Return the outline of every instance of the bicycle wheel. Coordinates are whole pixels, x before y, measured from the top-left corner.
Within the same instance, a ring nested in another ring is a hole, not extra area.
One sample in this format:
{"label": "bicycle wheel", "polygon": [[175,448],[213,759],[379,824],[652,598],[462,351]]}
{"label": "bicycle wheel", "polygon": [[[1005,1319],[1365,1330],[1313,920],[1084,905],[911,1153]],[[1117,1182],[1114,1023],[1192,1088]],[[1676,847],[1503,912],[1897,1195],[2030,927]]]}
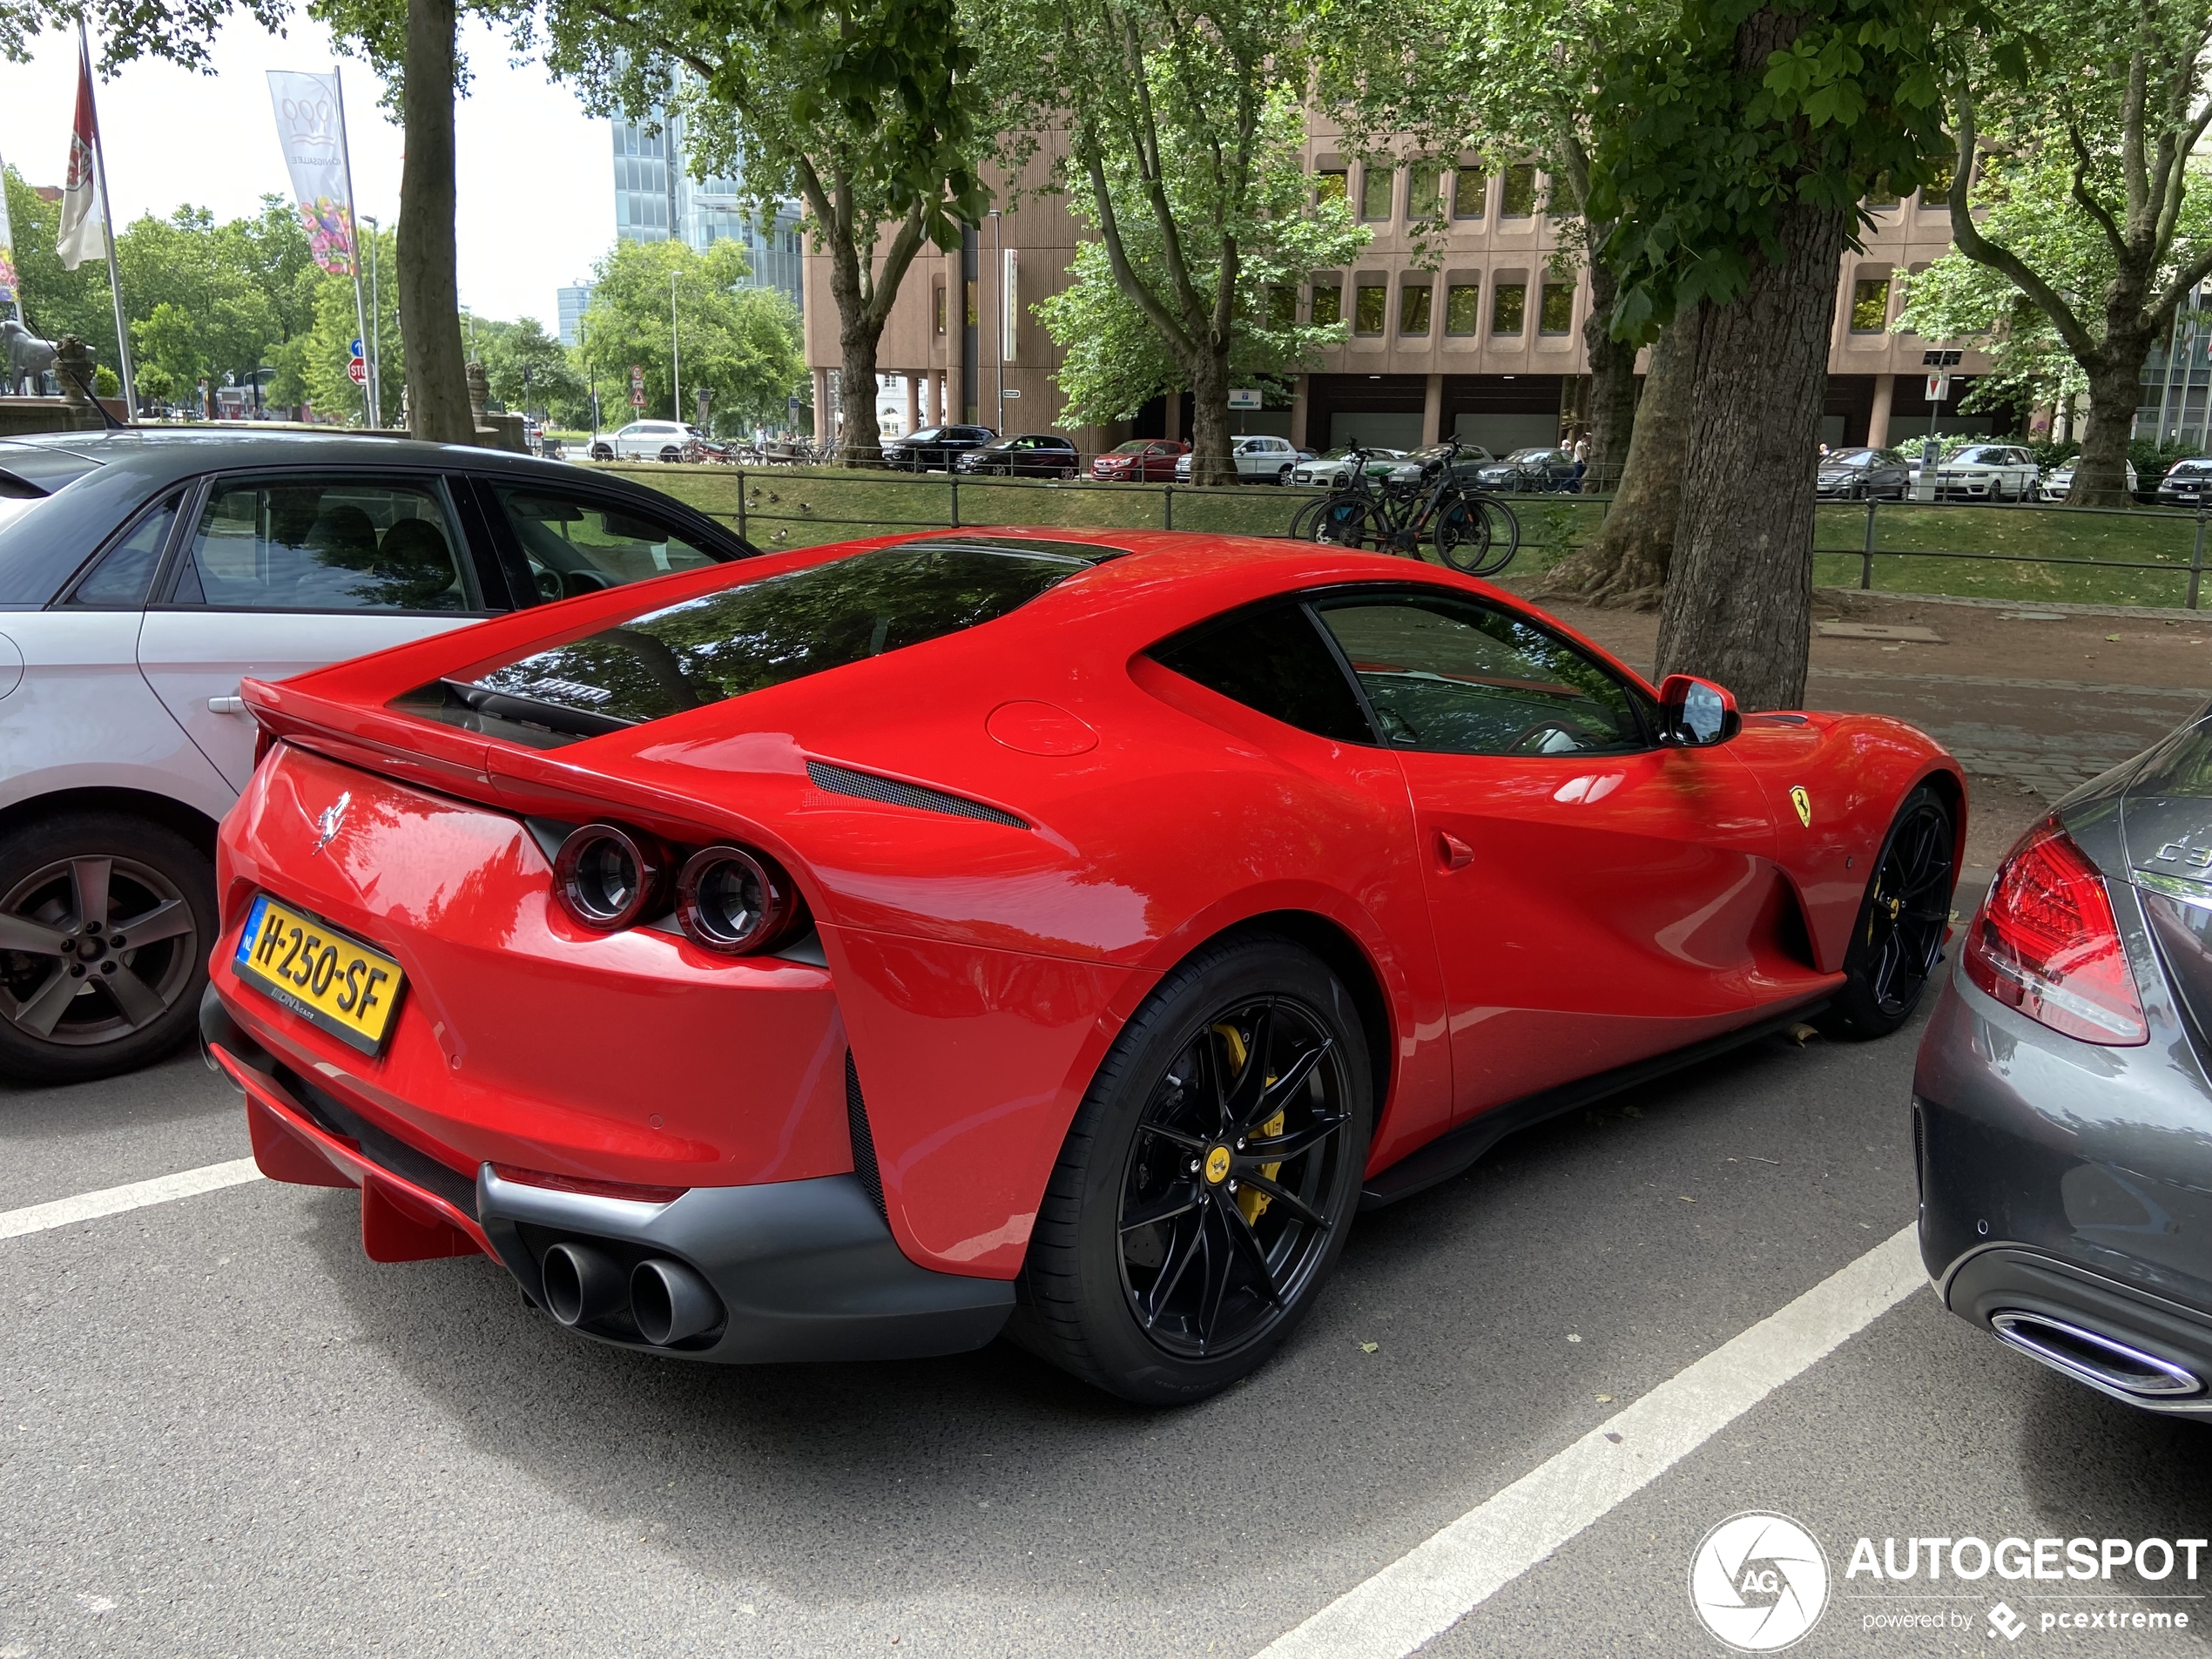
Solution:
{"label": "bicycle wheel", "polygon": [[1482,528],[1480,538],[1470,536],[1456,549],[1447,550],[1440,544],[1440,553],[1451,567],[1472,577],[1485,577],[1499,575],[1511,564],[1519,549],[1521,532],[1517,518],[1505,503],[1488,495],[1472,493],[1463,497],[1463,504]]}
{"label": "bicycle wheel", "polygon": [[1332,496],[1315,504],[1318,509],[1306,523],[1305,537],[1318,543],[1355,549],[1376,545],[1375,528],[1369,504],[1353,496]]}
{"label": "bicycle wheel", "polygon": [[1440,562],[1457,571],[1472,574],[1482,566],[1490,553],[1491,527],[1487,516],[1463,496],[1447,499],[1433,521],[1432,535]]}

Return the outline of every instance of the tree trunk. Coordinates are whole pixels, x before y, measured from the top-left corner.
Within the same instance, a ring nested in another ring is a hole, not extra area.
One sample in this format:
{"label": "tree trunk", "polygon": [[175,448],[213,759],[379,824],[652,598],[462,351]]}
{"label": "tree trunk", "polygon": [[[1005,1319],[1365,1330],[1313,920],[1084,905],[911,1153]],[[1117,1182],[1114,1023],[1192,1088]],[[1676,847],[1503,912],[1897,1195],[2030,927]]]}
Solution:
{"label": "tree trunk", "polygon": [[1649,610],[1660,605],[1672,560],[1687,443],[1691,381],[1703,307],[1681,313],[1655,341],[1642,399],[1636,406],[1617,494],[1602,525],[1590,543],[1552,570],[1539,597],[1572,597],[1594,605]]}
{"label": "tree trunk", "polygon": [[2070,505],[2116,507],[2127,504],[2126,472],[2128,443],[2141,391],[2140,380],[2148,351],[2149,336],[2132,341],[2108,334],[2106,347],[2089,368],[2090,406],[2081,436],[2082,448],[2069,498]]}
{"label": "tree trunk", "polygon": [[841,327],[840,395],[841,435],[837,458],[840,465],[873,468],[881,463],[881,445],[877,415],[878,375],[877,354],[881,329],[880,323],[872,327],[863,325]]}
{"label": "tree trunk", "polygon": [[1657,651],[1657,673],[1690,672],[1727,686],[1746,710],[1798,707],[1802,702],[1811,630],[1811,570],[1816,461],[1846,218],[1841,212],[1799,205],[1783,211],[1777,260],[1754,255],[1745,292],[1726,305],[1708,305],[1693,355],[1681,500]]}
{"label": "tree trunk", "polygon": [[1583,329],[1591,382],[1589,407],[1589,455],[1582,487],[1585,493],[1602,493],[1623,482],[1624,469],[1632,452],[1633,431],[1638,418],[1635,381],[1636,349],[1614,338],[1609,325],[1618,290],[1614,273],[1594,257],[1588,261],[1592,305]]}
{"label": "tree trunk", "polygon": [[1184,367],[1190,383],[1193,406],[1191,463],[1191,482],[1197,485],[1232,485],[1241,482],[1231,456],[1227,402],[1229,373],[1226,345],[1202,354]]}
{"label": "tree trunk", "polygon": [[472,444],[477,441],[466,382],[466,361],[458,315],[455,237],[455,14],[454,0],[408,0],[403,79],[404,152],[396,259],[409,428],[413,436],[425,441]]}

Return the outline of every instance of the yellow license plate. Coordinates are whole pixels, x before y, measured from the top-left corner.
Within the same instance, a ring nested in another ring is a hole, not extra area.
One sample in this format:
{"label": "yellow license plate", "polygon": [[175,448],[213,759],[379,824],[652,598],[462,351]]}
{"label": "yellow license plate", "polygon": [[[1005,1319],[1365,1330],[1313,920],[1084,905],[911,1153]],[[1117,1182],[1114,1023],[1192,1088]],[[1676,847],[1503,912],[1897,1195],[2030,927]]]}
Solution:
{"label": "yellow license plate", "polygon": [[380,1053],[405,983],[399,963],[307,914],[285,906],[263,894],[257,897],[243,929],[234,963],[239,977],[292,1012],[367,1054]]}

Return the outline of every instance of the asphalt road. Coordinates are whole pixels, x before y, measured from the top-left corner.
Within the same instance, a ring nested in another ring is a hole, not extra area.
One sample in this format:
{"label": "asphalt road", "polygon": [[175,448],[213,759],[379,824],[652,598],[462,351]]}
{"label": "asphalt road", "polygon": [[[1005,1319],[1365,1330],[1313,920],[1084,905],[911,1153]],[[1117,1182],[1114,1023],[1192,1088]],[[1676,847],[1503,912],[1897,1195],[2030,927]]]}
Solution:
{"label": "asphalt road", "polygon": [[[575,1339],[527,1307],[505,1274],[482,1259],[379,1267],[361,1254],[353,1195],[256,1182],[0,1241],[0,1659],[64,1655],[1252,1655],[1478,1509],[1719,1348],[1879,1247],[1911,1222],[1910,1032],[1871,1046],[1777,1039],[1509,1142],[1468,1176],[1359,1224],[1337,1278],[1298,1339],[1263,1373],[1204,1406],[1164,1415],[1121,1406],[1004,1345],[951,1360],[868,1366],[717,1369],[651,1359]],[[2176,1538],[2212,1534],[2212,1439],[2195,1426],[2146,1417],[2063,1383],[1941,1312],[1922,1287],[1722,1428],[1435,1638],[1434,1655],[1723,1654],[1691,1608],[1689,1566],[1708,1529],[1743,1510],[1792,1516],[1822,1544],[1831,1575],[1827,1611],[1795,1653],[2201,1653],[2212,1618],[2200,1581],[1889,1583],[1844,1572],[1859,1538]],[[188,1057],[105,1086],[0,1093],[0,1212],[247,1155],[236,1095]],[[2188,1630],[2043,1629],[2047,1615],[2188,1612]],[[1904,1613],[1939,1615],[1942,1629],[1868,1625]],[[2000,1599],[2022,1622],[2009,1641],[1987,1622]]]}

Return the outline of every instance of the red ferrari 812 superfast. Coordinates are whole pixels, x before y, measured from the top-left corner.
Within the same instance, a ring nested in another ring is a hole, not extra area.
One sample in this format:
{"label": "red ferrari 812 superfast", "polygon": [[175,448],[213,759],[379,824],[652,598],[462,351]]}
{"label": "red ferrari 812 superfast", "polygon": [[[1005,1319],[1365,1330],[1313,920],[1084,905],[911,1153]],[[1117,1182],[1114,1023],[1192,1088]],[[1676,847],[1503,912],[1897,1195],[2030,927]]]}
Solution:
{"label": "red ferrari 812 superfast", "polygon": [[1315,1301],[1357,1213],[1451,1177],[1514,1129],[1792,1022],[1871,1038],[1905,1022],[1941,952],[1965,815],[1961,773],[1921,732],[1874,716],[1738,712],[1720,688],[1680,677],[1658,688],[1539,611],[1467,577],[1401,558],[1208,535],[1001,530],[856,543],[692,571],[529,610],[246,692],[266,752],[220,838],[221,936],[203,1028],[211,1057],[245,1089],[255,1156],[273,1178],[360,1188],[364,1246],[381,1261],[486,1252],[559,1322],[601,1340],[720,1362],[942,1354],[1009,1335],[1096,1385],[1143,1402],[1200,1398],[1258,1366]]}

